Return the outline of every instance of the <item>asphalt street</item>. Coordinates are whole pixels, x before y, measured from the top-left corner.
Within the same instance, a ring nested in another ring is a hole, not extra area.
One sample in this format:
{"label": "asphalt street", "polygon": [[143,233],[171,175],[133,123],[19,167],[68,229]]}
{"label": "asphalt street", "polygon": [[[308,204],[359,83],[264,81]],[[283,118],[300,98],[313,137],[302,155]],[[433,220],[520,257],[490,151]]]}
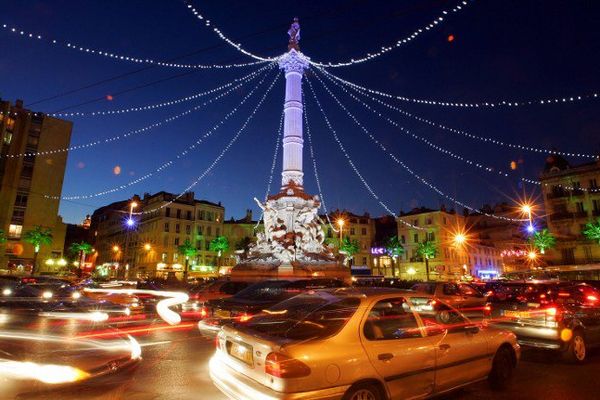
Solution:
{"label": "asphalt street", "polygon": [[[194,323],[184,324],[176,330],[159,330],[137,337],[143,348],[143,359],[136,370],[129,373],[122,373],[97,383],[39,393],[26,393],[19,395],[17,399],[112,400],[120,399],[135,400],[152,400],[156,399],[185,400],[211,399],[220,400],[225,398],[213,385],[208,375],[207,367],[208,361],[214,351],[214,341],[201,337]],[[467,399],[536,399],[553,400],[598,398],[600,391],[600,351],[592,352],[588,364],[581,366],[565,364],[558,360],[555,353],[535,350],[524,352],[512,385],[505,392],[494,392],[489,389],[486,382],[471,385],[440,398],[452,400]]]}

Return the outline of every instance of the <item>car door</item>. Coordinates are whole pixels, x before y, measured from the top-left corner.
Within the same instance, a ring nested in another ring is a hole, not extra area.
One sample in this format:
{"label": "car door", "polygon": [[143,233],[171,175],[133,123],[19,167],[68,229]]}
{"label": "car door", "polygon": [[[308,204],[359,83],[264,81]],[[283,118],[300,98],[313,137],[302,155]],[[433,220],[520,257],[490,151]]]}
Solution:
{"label": "car door", "polygon": [[482,330],[486,328],[472,322],[462,315],[459,311],[442,301],[438,301],[435,313],[427,316],[426,331],[436,351],[435,391],[440,392],[483,378],[489,373],[494,353],[489,350],[486,334]]}
{"label": "car door", "polygon": [[394,296],[376,302],[367,313],[361,326],[361,341],[371,363],[386,385],[393,399],[403,399],[424,397],[432,393],[434,384],[435,350],[429,338],[424,337],[424,332],[409,305],[404,297]]}
{"label": "car door", "polygon": [[458,285],[449,281],[448,283],[444,283],[437,287],[436,296],[445,302],[449,304],[455,308],[460,309],[463,304],[463,300],[460,294]]}

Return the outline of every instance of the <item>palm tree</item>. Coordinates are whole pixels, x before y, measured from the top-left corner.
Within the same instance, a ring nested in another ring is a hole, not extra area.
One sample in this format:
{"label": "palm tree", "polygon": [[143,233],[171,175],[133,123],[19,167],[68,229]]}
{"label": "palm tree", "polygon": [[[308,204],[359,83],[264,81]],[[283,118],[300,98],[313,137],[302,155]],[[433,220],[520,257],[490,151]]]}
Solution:
{"label": "palm tree", "polygon": [[41,226],[37,226],[32,230],[30,230],[24,233],[23,240],[26,242],[34,246],[34,253],[33,264],[31,272],[32,276],[35,272],[37,264],[37,260],[38,254],[42,245],[48,245],[52,244],[53,239],[52,232],[50,228],[42,228]]}
{"label": "palm tree", "polygon": [[556,239],[546,228],[538,232],[534,233],[531,239],[534,246],[539,249],[541,254],[545,254],[545,250],[554,247],[556,243]]}
{"label": "palm tree", "polygon": [[221,257],[223,253],[229,250],[229,243],[228,239],[224,236],[218,236],[210,242],[209,246],[209,250],[218,253],[218,267],[220,267],[221,261]]}
{"label": "palm tree", "polygon": [[404,249],[399,240],[398,236],[394,236],[389,238],[385,246],[386,250],[388,254],[392,259],[392,277],[396,277],[395,270],[396,263],[399,257],[404,253]]}
{"label": "palm tree", "polygon": [[358,241],[356,240],[352,240],[348,237],[344,237],[341,243],[340,250],[340,251],[345,253],[346,254],[346,258],[348,261],[352,260],[354,255],[360,251],[360,245]]}
{"label": "palm tree", "polygon": [[598,218],[596,222],[591,222],[586,224],[584,229],[583,232],[584,235],[587,239],[597,241],[599,245],[600,243],[600,218]]}
{"label": "palm tree", "polygon": [[75,242],[70,245],[69,250],[71,253],[79,255],[79,267],[81,271],[85,262],[85,256],[93,252],[93,248],[92,245],[84,241],[78,243]]}
{"label": "palm tree", "polygon": [[192,258],[196,256],[199,250],[191,243],[189,239],[186,239],[184,243],[178,246],[177,249],[178,253],[185,257],[185,264],[183,276],[184,283],[187,282],[188,272],[189,258],[192,257]]}
{"label": "palm tree", "polygon": [[417,254],[424,259],[426,270],[426,276],[428,282],[430,278],[429,273],[429,259],[434,258],[437,252],[436,246],[433,242],[425,241],[418,244],[417,250]]}

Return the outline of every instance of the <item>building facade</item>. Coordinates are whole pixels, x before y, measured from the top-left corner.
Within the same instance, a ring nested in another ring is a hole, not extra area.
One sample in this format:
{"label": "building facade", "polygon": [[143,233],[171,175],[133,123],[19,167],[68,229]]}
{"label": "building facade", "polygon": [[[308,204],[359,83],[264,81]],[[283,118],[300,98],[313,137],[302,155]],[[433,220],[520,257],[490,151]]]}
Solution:
{"label": "building facade", "polygon": [[[435,249],[435,255],[428,260],[429,268],[429,278],[433,280],[457,279],[466,275],[490,277],[499,275],[503,269],[500,250],[490,244],[480,240],[467,224],[465,216],[457,213],[453,210],[448,211],[443,207],[439,210],[424,208],[417,208],[405,213],[401,213],[398,219],[398,237],[404,249],[395,269],[396,276],[402,279],[427,279],[425,260],[418,252],[419,244],[425,242],[430,242]],[[387,276],[391,276],[391,272],[387,269],[381,272]]]}
{"label": "building facade", "polygon": [[544,170],[540,178],[542,185],[543,199],[548,228],[552,234],[556,235],[557,243],[556,248],[548,250],[545,257],[549,265],[568,265],[600,262],[600,246],[584,237],[582,233],[586,224],[600,217],[600,160],[575,166],[571,166],[565,159],[557,155],[552,155],[547,158]]}
{"label": "building facade", "polygon": [[[356,268],[360,267],[372,269],[374,256],[371,253],[371,247],[375,237],[375,222],[368,213],[361,215],[354,214],[347,211],[337,210],[329,214],[329,222],[326,216],[320,216],[323,223],[322,228],[325,235],[326,244],[328,241],[337,253],[337,243],[339,243],[340,233],[340,227],[337,221],[343,221],[342,230],[342,238],[348,238],[352,241],[358,242],[359,248],[359,252],[355,254],[350,262],[352,266]],[[329,225],[330,220],[333,226]]]}
{"label": "building facade", "polygon": [[[182,279],[186,259],[177,249],[188,240],[197,250],[197,255],[187,260],[190,276],[215,273],[220,261],[216,252],[210,251],[209,246],[211,241],[218,236],[223,235],[223,222],[225,210],[221,204],[195,199],[193,192],[189,192],[178,198],[177,195],[165,192],[159,192],[155,194],[145,194],[142,199],[136,196],[131,200],[121,201],[96,210],[92,216],[92,229],[95,239],[95,247],[98,252],[97,265],[101,268],[109,268],[120,272],[116,274],[129,278],[146,277],[167,277],[171,275]],[[136,205],[132,214],[133,223],[129,227],[127,222],[133,201]]]}
{"label": "building facade", "polygon": [[43,267],[45,260],[62,257],[66,228],[58,212],[68,152],[56,152],[40,155],[51,150],[69,148],[73,123],[33,112],[24,108],[22,100],[17,100],[14,106],[0,99],[0,227],[6,234],[7,242],[0,246],[0,269],[16,272],[25,272],[31,269],[34,253],[34,247],[22,240],[26,232],[38,226],[52,230],[53,240],[51,246],[41,246],[38,256],[38,266]]}

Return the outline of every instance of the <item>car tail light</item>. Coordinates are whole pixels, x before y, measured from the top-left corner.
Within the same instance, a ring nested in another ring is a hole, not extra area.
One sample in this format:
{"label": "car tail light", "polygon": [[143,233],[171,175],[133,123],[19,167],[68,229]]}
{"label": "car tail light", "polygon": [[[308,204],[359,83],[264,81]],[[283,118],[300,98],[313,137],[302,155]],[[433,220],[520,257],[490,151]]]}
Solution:
{"label": "car tail light", "polygon": [[196,294],[191,294],[189,297],[190,300],[198,300],[199,298],[199,294],[195,293]]}
{"label": "car tail light", "polygon": [[557,321],[560,321],[562,318],[562,312],[559,308],[555,307],[550,307],[545,309],[546,317],[555,317],[553,318]]}
{"label": "car tail light", "polygon": [[570,297],[570,293],[566,292],[559,292],[558,295],[560,297]]}
{"label": "car tail light", "polygon": [[598,301],[598,297],[593,295],[588,295],[586,298],[587,300],[591,302],[595,302]]}
{"label": "car tail light", "polygon": [[490,303],[487,303],[484,307],[484,315],[487,316],[491,315],[492,308]]}
{"label": "car tail light", "polygon": [[208,311],[207,307],[203,307],[205,306],[201,307],[200,312],[199,310],[200,316],[200,317],[205,318],[208,316]]}
{"label": "car tail light", "polygon": [[298,360],[279,353],[272,352],[268,354],[265,360],[265,373],[280,378],[296,378],[308,376],[311,372],[310,368],[302,362]]}

